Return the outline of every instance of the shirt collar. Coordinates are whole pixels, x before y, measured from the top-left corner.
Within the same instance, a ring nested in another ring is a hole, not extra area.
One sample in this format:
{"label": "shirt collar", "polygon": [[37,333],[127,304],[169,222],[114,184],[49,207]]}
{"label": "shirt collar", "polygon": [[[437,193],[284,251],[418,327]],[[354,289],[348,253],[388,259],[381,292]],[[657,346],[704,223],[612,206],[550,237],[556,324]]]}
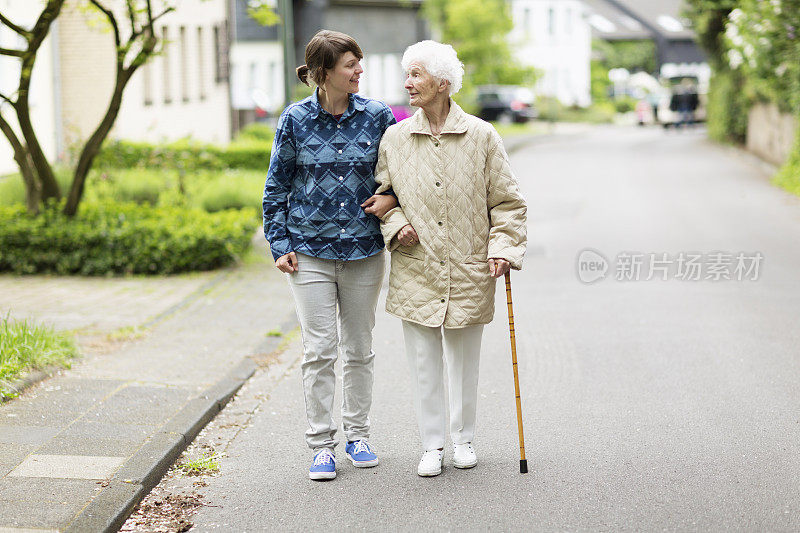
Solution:
{"label": "shirt collar", "polygon": [[[343,119],[351,115],[356,111],[364,111],[365,107],[364,103],[358,97],[357,99],[353,93],[348,94],[349,104],[347,109],[341,118]],[[332,116],[331,114],[324,110],[319,102],[318,95],[318,88],[315,88],[311,97],[312,111],[314,118],[318,118],[322,113]]]}
{"label": "shirt collar", "polygon": [[[450,110],[446,119],[441,134],[461,134],[466,133],[467,129],[466,113],[450,98]],[[419,108],[409,120],[411,120],[411,134],[421,134],[432,135],[429,121],[422,108]]]}

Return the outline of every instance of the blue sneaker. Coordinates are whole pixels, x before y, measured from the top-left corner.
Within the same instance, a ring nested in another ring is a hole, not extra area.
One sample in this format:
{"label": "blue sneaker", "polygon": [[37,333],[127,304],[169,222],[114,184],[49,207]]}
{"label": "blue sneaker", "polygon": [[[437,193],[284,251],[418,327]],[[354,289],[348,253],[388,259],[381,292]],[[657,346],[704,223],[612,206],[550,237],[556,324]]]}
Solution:
{"label": "blue sneaker", "polygon": [[315,454],[313,464],[309,471],[309,477],[313,480],[328,480],[336,478],[335,456],[332,450],[328,448],[324,448]]}
{"label": "blue sneaker", "polygon": [[367,441],[362,439],[350,442],[348,442],[345,449],[347,455],[355,467],[364,468],[377,466],[379,463],[378,457],[373,453]]}

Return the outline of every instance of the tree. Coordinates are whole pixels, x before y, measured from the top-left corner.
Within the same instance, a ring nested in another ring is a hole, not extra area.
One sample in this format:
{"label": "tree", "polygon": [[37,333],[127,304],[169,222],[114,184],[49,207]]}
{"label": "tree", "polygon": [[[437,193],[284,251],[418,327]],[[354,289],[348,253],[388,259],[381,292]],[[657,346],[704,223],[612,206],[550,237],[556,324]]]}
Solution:
{"label": "tree", "polygon": [[[66,0],[48,0],[31,29],[15,24],[0,12],[0,23],[20,35],[24,41],[24,49],[0,49],[0,54],[17,58],[21,61],[19,82],[15,94],[0,94],[0,129],[11,145],[25,185],[27,209],[38,214],[41,204],[50,199],[62,199],[62,193],[53,173],[52,167],[44,154],[31,121],[28,95],[34,66],[38,53],[54,22],[60,14]],[[158,42],[154,29],[155,22],[175,8],[167,4],[155,15],[151,0],[111,0],[111,6],[104,0],[89,0],[87,5],[108,22],[113,33],[116,50],[116,71],[114,88],[105,113],[98,126],[84,144],[80,152],[64,207],[64,213],[69,216],[75,216],[82,197],[87,176],[92,164],[118,115],[124,90],[136,70],[155,55]],[[5,104],[9,104],[16,116],[19,135],[3,114]]]}
{"label": "tree", "polygon": [[535,72],[533,68],[519,65],[512,56],[507,37],[513,26],[507,0],[427,0],[423,4],[423,13],[433,26],[439,30],[443,41],[452,45],[457,52],[466,69],[464,84],[468,91],[471,86],[486,84],[532,84],[535,80]]}

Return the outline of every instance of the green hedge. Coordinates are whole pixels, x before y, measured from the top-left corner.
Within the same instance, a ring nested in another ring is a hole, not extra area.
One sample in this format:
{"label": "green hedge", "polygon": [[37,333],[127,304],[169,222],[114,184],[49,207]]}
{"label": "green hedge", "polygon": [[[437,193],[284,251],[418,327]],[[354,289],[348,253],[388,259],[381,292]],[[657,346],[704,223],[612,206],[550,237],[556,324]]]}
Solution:
{"label": "green hedge", "polygon": [[167,169],[184,169],[188,171],[200,169],[218,170],[236,168],[266,169],[268,167],[271,147],[267,141],[252,137],[246,137],[224,147],[187,141],[181,141],[160,145],[138,142],[115,140],[106,142],[95,160],[96,168],[118,168],[151,167]]}
{"label": "green hedge", "polygon": [[715,140],[723,142],[744,143],[747,132],[748,112],[751,105],[743,89],[744,82],[741,72],[720,68],[714,72],[710,82],[707,109],[707,124],[709,136]]}
{"label": "green hedge", "polygon": [[43,273],[94,275],[123,274],[163,274],[214,269],[232,263],[245,252],[258,225],[257,211],[251,208],[208,213],[201,210],[177,207],[154,207],[108,201],[82,204],[78,215],[72,219],[65,217],[55,204],[36,217],[28,214],[23,206],[0,207],[0,270],[26,274]]}

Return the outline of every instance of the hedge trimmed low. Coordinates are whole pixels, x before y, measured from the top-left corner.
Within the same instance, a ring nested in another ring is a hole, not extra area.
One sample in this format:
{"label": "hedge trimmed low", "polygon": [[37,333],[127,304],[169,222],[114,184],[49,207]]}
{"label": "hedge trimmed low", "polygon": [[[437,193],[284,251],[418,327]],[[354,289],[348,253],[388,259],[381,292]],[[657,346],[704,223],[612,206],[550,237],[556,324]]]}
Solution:
{"label": "hedge trimmed low", "polygon": [[116,140],[106,142],[95,160],[97,168],[127,168],[142,167],[192,170],[199,169],[218,170],[238,168],[264,169],[268,168],[271,148],[268,141],[251,138],[244,138],[225,147],[186,141],[180,141],[163,145],[156,145],[147,143]]}
{"label": "hedge trimmed low", "polygon": [[249,208],[208,213],[202,210],[177,207],[154,207],[125,203],[83,203],[77,216],[71,219],[63,215],[54,205],[36,216],[30,215],[23,206],[0,207],[0,270],[24,274],[43,273],[94,275],[125,274],[166,274],[214,269],[232,263],[245,252],[259,223],[256,210]]}

